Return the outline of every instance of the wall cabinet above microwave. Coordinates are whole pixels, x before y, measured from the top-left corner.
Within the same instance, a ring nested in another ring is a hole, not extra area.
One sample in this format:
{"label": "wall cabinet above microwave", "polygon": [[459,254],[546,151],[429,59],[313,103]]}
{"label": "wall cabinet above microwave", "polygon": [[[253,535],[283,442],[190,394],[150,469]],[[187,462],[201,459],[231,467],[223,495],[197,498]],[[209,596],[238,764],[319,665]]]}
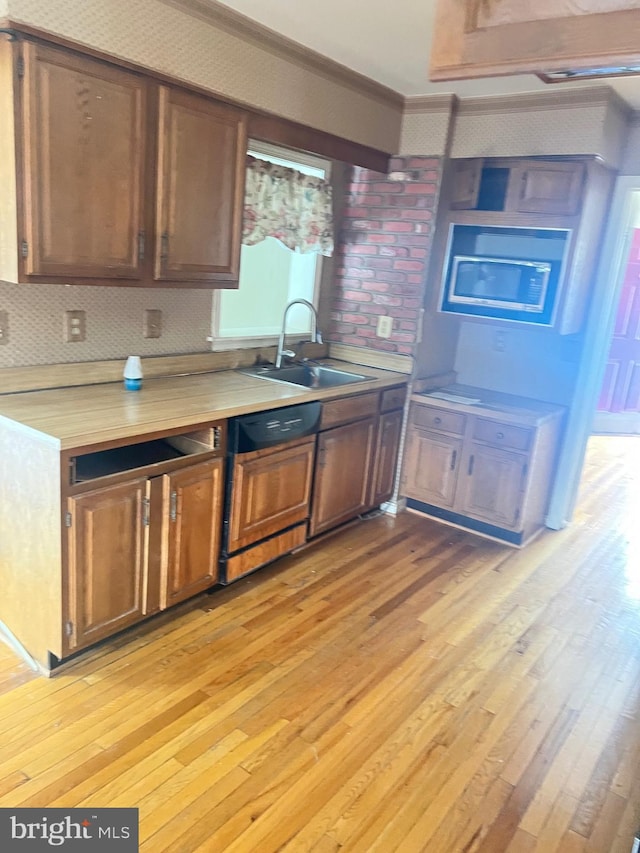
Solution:
{"label": "wall cabinet above microwave", "polygon": [[238,280],[246,147],[246,116],[241,110],[90,57],[36,43],[1,41],[0,46],[0,107],[6,122],[0,134],[0,183],[3,197],[0,206],[0,279],[7,281],[141,286],[236,287]]}
{"label": "wall cabinet above microwave", "polygon": [[[450,240],[454,231],[500,230],[565,233],[566,237],[562,255],[562,267],[555,285],[554,304],[543,323],[562,335],[581,332],[588,298],[594,283],[603,228],[609,204],[614,174],[594,158],[492,158],[452,160],[445,183],[434,248],[435,268],[432,309],[443,310],[442,294],[450,284],[449,278],[456,255],[474,255],[474,252],[463,252]],[[528,309],[519,316],[494,310],[483,311],[481,306],[472,310],[456,311],[456,304],[443,307],[445,311],[464,314],[474,321],[524,323],[536,322]],[[532,260],[525,255],[517,260]]]}
{"label": "wall cabinet above microwave", "polygon": [[574,215],[578,213],[582,202],[587,172],[585,162],[578,161],[496,160],[476,158],[453,160],[453,183],[450,209],[471,209],[529,214],[534,213],[560,215]]}

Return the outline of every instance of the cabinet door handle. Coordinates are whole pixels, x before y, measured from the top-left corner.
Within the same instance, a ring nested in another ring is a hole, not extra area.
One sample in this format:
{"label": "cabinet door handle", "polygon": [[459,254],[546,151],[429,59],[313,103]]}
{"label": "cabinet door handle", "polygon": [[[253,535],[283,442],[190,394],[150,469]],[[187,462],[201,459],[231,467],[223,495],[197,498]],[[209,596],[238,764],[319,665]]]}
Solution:
{"label": "cabinet door handle", "polygon": [[165,231],[161,237],[161,251],[160,255],[161,261],[166,262],[168,257],[169,237],[168,232]]}
{"label": "cabinet door handle", "polygon": [[145,255],[145,231],[140,231],[138,235],[138,260],[143,262]]}
{"label": "cabinet door handle", "polygon": [[457,450],[454,450],[452,454],[450,466],[450,470],[454,470],[456,466],[457,456]]}
{"label": "cabinet door handle", "polygon": [[468,475],[470,475],[473,473],[474,463],[474,455],[471,455],[469,460],[468,471]]}
{"label": "cabinet door handle", "polygon": [[170,520],[174,523],[177,519],[177,493],[175,490],[170,493]]}
{"label": "cabinet door handle", "polygon": [[149,516],[150,514],[150,501],[148,497],[144,497],[142,500],[142,522],[144,527],[148,527],[150,522]]}

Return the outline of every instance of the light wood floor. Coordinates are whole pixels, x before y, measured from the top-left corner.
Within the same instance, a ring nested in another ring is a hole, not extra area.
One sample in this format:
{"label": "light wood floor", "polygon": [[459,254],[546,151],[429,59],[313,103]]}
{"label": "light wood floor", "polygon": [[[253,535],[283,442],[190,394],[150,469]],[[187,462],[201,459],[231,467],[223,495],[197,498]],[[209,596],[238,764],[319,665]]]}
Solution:
{"label": "light wood floor", "polygon": [[579,510],[570,529],[547,533],[521,553],[408,514],[366,520],[328,540],[322,549],[308,550],[212,596],[201,596],[171,620],[164,618],[110,642],[52,680],[34,676],[0,645],[0,806],[139,806],[142,851],[251,853],[361,851],[452,853],[555,853],[628,853],[640,819],[640,438],[593,440]]}

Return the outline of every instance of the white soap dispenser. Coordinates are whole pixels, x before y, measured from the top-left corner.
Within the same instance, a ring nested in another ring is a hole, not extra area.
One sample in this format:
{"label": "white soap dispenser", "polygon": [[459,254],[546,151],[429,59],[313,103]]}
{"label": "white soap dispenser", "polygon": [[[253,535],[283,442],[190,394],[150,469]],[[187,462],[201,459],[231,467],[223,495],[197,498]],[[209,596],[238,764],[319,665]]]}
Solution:
{"label": "white soap dispenser", "polygon": [[123,373],[125,390],[139,390],[142,385],[142,373],[141,360],[140,356],[136,356],[130,355],[127,359]]}

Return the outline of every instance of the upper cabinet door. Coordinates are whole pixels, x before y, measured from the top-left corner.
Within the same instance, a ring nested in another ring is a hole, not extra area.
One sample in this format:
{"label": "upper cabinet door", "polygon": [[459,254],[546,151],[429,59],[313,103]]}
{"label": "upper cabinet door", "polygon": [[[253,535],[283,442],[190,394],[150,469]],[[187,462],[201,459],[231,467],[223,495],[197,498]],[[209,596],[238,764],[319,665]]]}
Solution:
{"label": "upper cabinet door", "polygon": [[429,77],[433,81],[483,77],[497,75],[574,70],[639,64],[640,56],[637,35],[640,18],[640,9],[634,0],[540,0],[534,3],[521,0],[485,0],[437,0],[432,39]]}
{"label": "upper cabinet door", "polygon": [[144,247],[144,214],[143,205],[145,160],[144,141],[147,83],[136,75],[87,58],[26,42],[24,46],[25,66],[22,113],[23,125],[23,237],[21,256],[24,275],[71,279],[141,279]]}
{"label": "upper cabinet door", "polygon": [[228,282],[230,287],[238,280],[247,141],[245,117],[241,111],[177,89],[161,86],[159,98],[158,177],[156,220],[157,241],[155,253],[154,278],[163,281]]}

